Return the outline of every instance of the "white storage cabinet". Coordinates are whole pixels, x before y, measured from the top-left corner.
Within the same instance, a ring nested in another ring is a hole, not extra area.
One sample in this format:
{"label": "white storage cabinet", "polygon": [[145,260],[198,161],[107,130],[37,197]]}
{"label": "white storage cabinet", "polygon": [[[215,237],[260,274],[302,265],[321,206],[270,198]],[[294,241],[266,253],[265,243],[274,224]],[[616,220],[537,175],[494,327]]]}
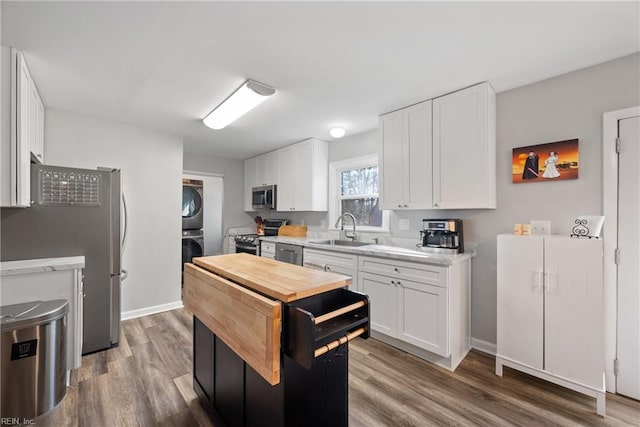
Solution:
{"label": "white storage cabinet", "polygon": [[328,142],[312,138],[278,150],[278,167],[279,165],[277,196],[277,211],[326,211],[328,204]]}
{"label": "white storage cabinet", "polygon": [[428,100],[412,106],[380,116],[379,121],[379,157],[380,196],[382,209],[428,209],[432,207],[432,101]]}
{"label": "white storage cabinet", "polygon": [[359,290],[368,295],[371,302],[371,327],[375,337],[453,371],[470,350],[470,261],[467,260],[448,267],[428,264],[361,256],[359,260]]}
{"label": "white storage cabinet", "polygon": [[265,257],[271,259],[275,259],[275,248],[276,244],[272,242],[262,241],[260,241],[260,256]]}
{"label": "white storage cabinet", "polygon": [[496,374],[502,376],[502,366],[508,366],[574,390],[597,398],[597,414],[605,415],[603,301],[603,248],[601,240],[572,238],[563,236],[531,236],[499,235],[497,246],[497,341]]}

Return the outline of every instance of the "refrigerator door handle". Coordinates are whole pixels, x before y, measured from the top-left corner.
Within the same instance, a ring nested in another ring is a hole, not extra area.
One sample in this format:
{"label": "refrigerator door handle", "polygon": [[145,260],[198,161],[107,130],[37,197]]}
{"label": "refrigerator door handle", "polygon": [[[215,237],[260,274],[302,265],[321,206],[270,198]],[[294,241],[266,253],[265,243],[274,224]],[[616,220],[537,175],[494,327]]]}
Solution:
{"label": "refrigerator door handle", "polygon": [[120,278],[121,282],[125,280],[128,276],[128,270],[124,269],[122,269],[120,276]]}
{"label": "refrigerator door handle", "polygon": [[123,229],[122,244],[121,243],[122,253],[123,253],[126,246],[127,233],[128,225],[128,212],[125,194],[123,190],[122,195],[123,213],[124,213],[123,217],[124,221]]}

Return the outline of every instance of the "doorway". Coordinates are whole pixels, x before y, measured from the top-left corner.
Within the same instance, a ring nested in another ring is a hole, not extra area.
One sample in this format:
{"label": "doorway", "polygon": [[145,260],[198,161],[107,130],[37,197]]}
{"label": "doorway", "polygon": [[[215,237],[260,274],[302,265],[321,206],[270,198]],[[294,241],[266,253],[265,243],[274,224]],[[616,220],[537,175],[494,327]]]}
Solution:
{"label": "doorway", "polygon": [[603,117],[603,201],[605,218],[605,318],[606,325],[605,350],[607,390],[640,400],[640,222],[640,167],[640,107],[606,113]]}

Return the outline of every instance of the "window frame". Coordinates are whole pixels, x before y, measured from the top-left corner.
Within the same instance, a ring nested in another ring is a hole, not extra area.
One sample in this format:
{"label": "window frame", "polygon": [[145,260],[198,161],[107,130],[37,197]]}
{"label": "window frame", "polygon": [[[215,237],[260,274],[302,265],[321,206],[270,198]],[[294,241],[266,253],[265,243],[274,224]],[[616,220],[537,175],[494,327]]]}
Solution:
{"label": "window frame", "polygon": [[[340,191],[341,182],[340,177],[341,172],[347,170],[364,168],[374,166],[378,166],[378,177],[380,177],[380,168],[377,154],[372,154],[364,156],[331,162],[329,166],[329,230],[340,230],[340,228],[334,228],[335,222],[341,214]],[[357,231],[366,232],[378,232],[389,233],[389,210],[382,210],[382,223],[380,227],[368,226],[357,226]],[[378,182],[378,190],[382,183]]]}

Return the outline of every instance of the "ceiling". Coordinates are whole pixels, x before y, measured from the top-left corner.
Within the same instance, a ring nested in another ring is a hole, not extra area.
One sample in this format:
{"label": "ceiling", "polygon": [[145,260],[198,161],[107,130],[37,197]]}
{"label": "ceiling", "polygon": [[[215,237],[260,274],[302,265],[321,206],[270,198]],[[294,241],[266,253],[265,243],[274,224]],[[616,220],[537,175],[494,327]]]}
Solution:
{"label": "ceiling", "polygon": [[[241,159],[310,137],[332,140],[327,131],[336,124],[345,127],[347,136],[376,128],[378,115],[488,79],[498,92],[640,51],[639,2],[590,2],[531,3],[519,2],[406,2],[12,2],[2,1],[2,43],[23,50],[45,105],[134,124],[183,136],[187,151]],[[223,130],[215,131],[204,126],[201,119],[248,78],[274,86],[277,94]]]}

